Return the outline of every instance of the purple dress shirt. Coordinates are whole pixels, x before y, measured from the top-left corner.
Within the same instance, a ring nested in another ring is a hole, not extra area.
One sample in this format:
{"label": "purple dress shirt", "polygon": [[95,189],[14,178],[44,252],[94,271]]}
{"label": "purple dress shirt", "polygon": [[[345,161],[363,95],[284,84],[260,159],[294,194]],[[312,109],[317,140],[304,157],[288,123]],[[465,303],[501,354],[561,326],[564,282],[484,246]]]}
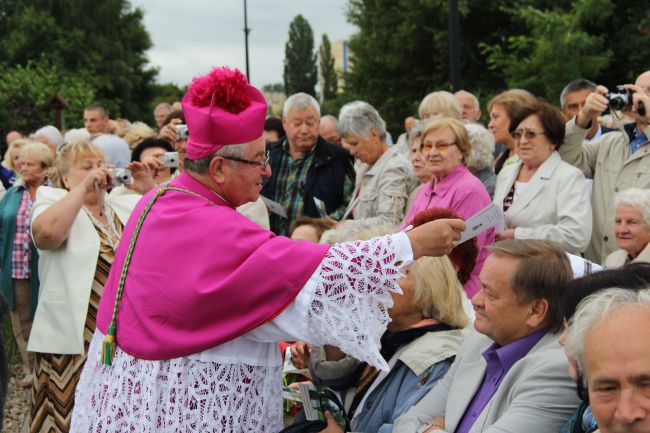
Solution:
{"label": "purple dress shirt", "polygon": [[484,378],[479,388],[465,412],[454,433],[468,433],[497,390],[501,382],[513,365],[527,354],[541,339],[546,334],[547,330],[542,329],[513,342],[501,347],[495,342],[488,347],[482,354],[487,364]]}
{"label": "purple dress shirt", "polygon": [[[484,184],[477,178],[463,165],[459,165],[433,188],[433,179],[422,186],[414,199],[401,226],[400,231],[410,224],[419,212],[433,207],[448,208],[454,211],[462,218],[467,220],[492,202]],[[470,278],[464,285],[468,298],[472,298],[480,289],[479,274],[489,253],[485,247],[495,241],[495,229],[492,227],[477,236],[478,257]]]}

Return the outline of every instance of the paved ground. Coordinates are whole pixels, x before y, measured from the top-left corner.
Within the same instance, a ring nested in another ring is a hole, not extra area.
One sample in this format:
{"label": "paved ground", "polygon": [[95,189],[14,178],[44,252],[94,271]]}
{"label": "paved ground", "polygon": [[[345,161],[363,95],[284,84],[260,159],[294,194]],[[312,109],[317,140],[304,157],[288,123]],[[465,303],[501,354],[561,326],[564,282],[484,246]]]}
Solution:
{"label": "paved ground", "polygon": [[9,370],[12,372],[9,380],[8,391],[4,412],[4,420],[2,433],[21,433],[25,420],[29,413],[31,396],[29,389],[23,389],[18,386],[18,382],[22,377],[16,377],[15,372],[20,371],[19,364]]}

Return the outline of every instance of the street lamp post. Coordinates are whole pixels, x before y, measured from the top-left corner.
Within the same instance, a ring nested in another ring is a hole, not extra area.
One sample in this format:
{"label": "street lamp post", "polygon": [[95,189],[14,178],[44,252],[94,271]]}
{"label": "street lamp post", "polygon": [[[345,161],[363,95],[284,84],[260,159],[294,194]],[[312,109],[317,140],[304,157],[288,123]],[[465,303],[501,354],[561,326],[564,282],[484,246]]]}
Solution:
{"label": "street lamp post", "polygon": [[244,22],[245,44],[245,52],[246,70],[246,74],[247,80],[250,84],[250,77],[249,60],[248,37],[249,31],[250,33],[250,28],[248,28],[247,19],[247,0],[243,0],[244,8]]}
{"label": "street lamp post", "polygon": [[448,0],[449,10],[449,32],[450,66],[450,79],[453,91],[457,91],[460,90],[460,57],[459,50],[460,52],[459,41],[460,37],[459,32],[459,9],[458,0]]}

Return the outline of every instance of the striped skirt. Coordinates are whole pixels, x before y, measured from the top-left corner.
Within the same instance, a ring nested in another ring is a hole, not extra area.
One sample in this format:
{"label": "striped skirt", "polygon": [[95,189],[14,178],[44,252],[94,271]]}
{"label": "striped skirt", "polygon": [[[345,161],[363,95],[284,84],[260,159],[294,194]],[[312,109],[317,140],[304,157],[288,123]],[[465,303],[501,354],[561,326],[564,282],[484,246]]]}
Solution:
{"label": "striped skirt", "polygon": [[34,380],[32,391],[32,403],[30,433],[64,433],[70,430],[76,387],[87,357],[88,349],[96,327],[96,316],[103,287],[107,277],[110,265],[100,256],[95,275],[90,296],[88,311],[84,328],[84,355],[67,355],[43,353],[35,353]]}

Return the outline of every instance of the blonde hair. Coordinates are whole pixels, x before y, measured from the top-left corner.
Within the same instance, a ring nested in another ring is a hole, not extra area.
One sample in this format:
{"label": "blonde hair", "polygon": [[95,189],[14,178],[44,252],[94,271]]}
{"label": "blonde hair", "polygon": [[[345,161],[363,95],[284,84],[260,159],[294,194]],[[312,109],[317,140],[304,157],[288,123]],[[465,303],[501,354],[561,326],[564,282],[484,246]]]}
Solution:
{"label": "blonde hair", "polygon": [[488,103],[488,112],[491,112],[493,106],[498,105],[503,108],[510,120],[512,120],[516,113],[525,106],[530,105],[536,102],[535,96],[531,93],[522,89],[511,89],[501,93],[492,98]]}
{"label": "blonde hair", "polygon": [[413,265],[413,273],[415,280],[415,289],[413,301],[417,305],[422,306],[422,313],[424,318],[432,318],[453,327],[463,328],[468,324],[469,320],[463,308],[462,293],[463,288],[458,279],[457,274],[451,262],[447,256],[440,257],[420,257]]}
{"label": "blonde hair", "polygon": [[130,149],[132,150],[142,141],[147,138],[155,137],[155,132],[153,129],[143,122],[135,122],[128,127],[122,137],[124,141],[128,144]]}
{"label": "blonde hair", "polygon": [[11,142],[5,154],[4,159],[5,166],[11,170],[18,171],[14,164],[13,159],[14,161],[14,153],[18,150],[24,145],[31,143],[31,140],[22,138],[21,139],[17,139]]}
{"label": "blonde hair", "polygon": [[46,178],[49,170],[54,164],[54,156],[51,151],[50,147],[43,143],[39,142],[29,142],[21,148],[20,157],[21,159],[27,156],[31,156],[38,160],[41,164],[41,167],[45,170],[41,177]]}
{"label": "blonde hair", "polygon": [[53,168],[52,173],[49,173],[49,177],[61,188],[65,188],[63,182],[63,178],[69,171],[71,167],[86,157],[96,157],[104,159],[105,155],[101,148],[92,144],[87,141],[77,141],[65,145],[59,150],[56,161],[56,164]]}
{"label": "blonde hair", "polygon": [[460,120],[462,119],[462,109],[458,101],[451,92],[444,91],[436,91],[438,92],[433,92],[424,97],[419,106],[418,111],[420,119],[424,119],[424,113],[427,111],[439,111],[441,116],[448,117]]}
{"label": "blonde hair", "polygon": [[471,144],[469,138],[469,136],[464,124],[459,120],[447,117],[442,117],[434,120],[425,127],[421,135],[423,140],[430,132],[436,131],[445,128],[449,128],[455,136],[455,143],[463,155],[463,162],[466,163],[471,151]]}
{"label": "blonde hair", "polygon": [[[463,328],[470,322],[464,310],[462,292],[463,288],[458,279],[457,274],[451,262],[447,256],[440,257],[422,257],[412,264],[413,276],[415,281],[413,303],[422,307],[423,318],[432,318],[453,327]],[[356,240],[365,240],[395,232],[396,227],[391,225],[380,225],[360,231],[352,238]]]}

